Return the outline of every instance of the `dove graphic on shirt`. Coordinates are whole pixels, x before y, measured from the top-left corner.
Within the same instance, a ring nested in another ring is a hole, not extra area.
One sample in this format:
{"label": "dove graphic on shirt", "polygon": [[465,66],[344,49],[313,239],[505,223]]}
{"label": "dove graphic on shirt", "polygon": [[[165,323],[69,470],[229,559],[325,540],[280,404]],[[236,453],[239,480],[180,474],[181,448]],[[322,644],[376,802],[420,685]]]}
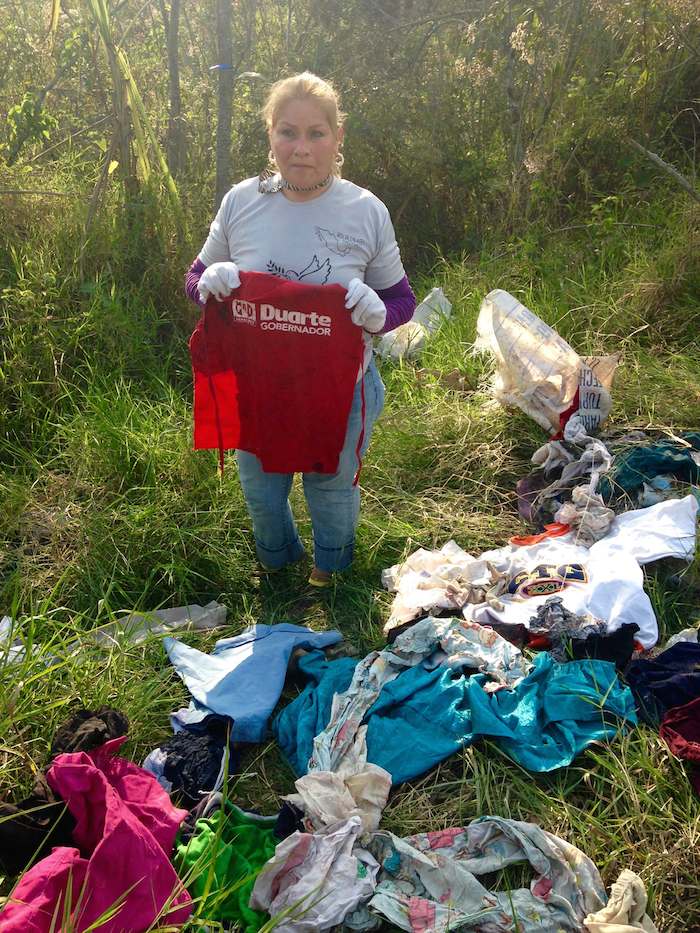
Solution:
{"label": "dove graphic on shirt", "polygon": [[314,276],[316,284],[326,284],[332,272],[332,266],[330,260],[327,258],[321,263],[315,253],[313,258],[301,272],[297,272],[292,269],[286,269],[282,266],[270,260],[267,265],[267,271],[271,274],[294,281],[301,281],[310,277]]}

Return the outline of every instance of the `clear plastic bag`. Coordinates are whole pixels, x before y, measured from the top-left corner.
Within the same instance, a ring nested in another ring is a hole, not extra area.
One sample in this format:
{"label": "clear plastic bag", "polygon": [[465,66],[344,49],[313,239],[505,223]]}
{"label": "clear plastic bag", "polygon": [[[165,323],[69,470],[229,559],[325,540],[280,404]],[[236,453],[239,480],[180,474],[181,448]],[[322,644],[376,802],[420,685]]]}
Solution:
{"label": "clear plastic bag", "polygon": [[482,302],[477,324],[477,338],[473,350],[491,352],[497,362],[492,384],[494,395],[502,404],[517,406],[549,432],[558,432],[560,428],[560,415],[572,406],[578,389],[580,425],[588,432],[599,430],[608,415],[611,407],[610,387],[618,360],[617,356],[581,358],[560,335],[509,293],[499,289],[490,292]]}
{"label": "clear plastic bag", "polygon": [[432,289],[426,297],[416,308],[411,320],[381,337],[377,347],[377,353],[383,358],[398,360],[404,357],[410,358],[416,356],[423,347],[428,336],[436,331],[445,319],[450,317],[452,308],[451,304],[444,294],[441,288],[437,287]]}

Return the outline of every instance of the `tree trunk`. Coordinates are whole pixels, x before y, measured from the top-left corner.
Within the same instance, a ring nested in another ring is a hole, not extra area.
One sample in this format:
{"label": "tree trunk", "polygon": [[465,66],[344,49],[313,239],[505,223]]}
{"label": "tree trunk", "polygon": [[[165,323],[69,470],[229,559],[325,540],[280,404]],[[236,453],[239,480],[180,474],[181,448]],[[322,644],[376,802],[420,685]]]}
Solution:
{"label": "tree trunk", "polygon": [[116,119],[117,153],[120,174],[123,181],[128,201],[135,197],[139,187],[133,157],[131,144],[132,140],[131,119],[126,82],[121,74],[118,66],[110,49],[106,51],[111,64],[113,81],[113,105]]}
{"label": "tree trunk", "polygon": [[216,198],[215,209],[217,210],[226,192],[230,186],[231,172],[231,128],[233,85],[234,81],[232,57],[232,0],[217,0],[218,69],[218,114],[216,144]]}
{"label": "tree trunk", "polygon": [[179,41],[178,36],[180,12],[180,0],[171,0],[170,14],[167,23],[167,41],[169,88],[169,116],[166,151],[168,167],[172,176],[177,177],[181,171],[184,153],[179,70]]}

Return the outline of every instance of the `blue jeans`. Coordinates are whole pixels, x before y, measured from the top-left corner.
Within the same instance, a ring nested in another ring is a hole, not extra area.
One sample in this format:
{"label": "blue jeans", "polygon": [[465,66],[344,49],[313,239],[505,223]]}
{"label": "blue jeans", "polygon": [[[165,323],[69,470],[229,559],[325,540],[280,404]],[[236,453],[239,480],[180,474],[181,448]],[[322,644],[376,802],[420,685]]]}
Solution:
{"label": "blue jeans", "polygon": [[[328,572],[343,570],[352,563],[356,528],[359,516],[360,500],[359,486],[352,486],[358,466],[356,450],[362,428],[361,405],[361,385],[359,381],[355,390],[344,443],[336,474],[303,473],[303,488],[312,524],[314,545],[314,563],[318,569]],[[258,559],[268,568],[280,568],[302,557],[305,551],[297,530],[288,500],[294,474],[266,473],[262,468],[259,459],[252,454],[240,450],[236,454],[240,481],[252,521]],[[366,453],[374,424],[382,409],[384,401],[384,385],[372,360],[364,376],[365,410],[364,436],[361,448],[361,457]]]}

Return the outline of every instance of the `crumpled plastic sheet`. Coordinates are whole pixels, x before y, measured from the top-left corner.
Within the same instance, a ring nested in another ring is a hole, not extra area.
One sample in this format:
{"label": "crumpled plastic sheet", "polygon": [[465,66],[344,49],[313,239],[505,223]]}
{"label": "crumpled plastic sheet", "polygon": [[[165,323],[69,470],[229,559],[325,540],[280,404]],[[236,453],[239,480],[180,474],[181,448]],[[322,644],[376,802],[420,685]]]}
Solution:
{"label": "crumpled plastic sheet", "polygon": [[578,409],[574,414],[580,430],[589,432],[599,430],[609,414],[612,404],[610,389],[619,359],[618,355],[587,357],[581,358],[559,334],[510,294],[500,289],[494,289],[483,298],[477,323],[477,336],[473,352],[486,351],[492,353],[497,367],[492,382],[492,391],[497,400],[505,405],[517,406],[550,433],[558,431],[563,415],[572,410],[577,399]]}
{"label": "crumpled plastic sheet", "polygon": [[695,643],[700,642],[700,626],[689,627],[671,636],[660,651],[664,651],[676,644],[683,642]]}
{"label": "crumpled plastic sheet", "polygon": [[417,356],[428,338],[433,333],[451,316],[452,306],[440,287],[434,287],[414,311],[411,320],[382,336],[377,345],[377,354],[383,358],[390,358],[397,361],[405,357],[410,358]]}
{"label": "crumpled plastic sheet", "polygon": [[580,357],[560,335],[513,296],[501,289],[495,289],[488,293],[482,302],[477,323],[477,338],[474,345],[474,352],[487,351],[494,355],[496,368],[492,383],[493,394],[500,403],[507,406],[517,406],[546,430],[552,432],[558,430],[560,414],[571,406],[578,386],[581,363]]}
{"label": "crumpled plastic sheet", "polygon": [[206,630],[225,625],[228,608],[216,601],[212,601],[203,607],[196,604],[166,609],[161,609],[150,612],[127,612],[115,621],[90,633],[90,637],[101,647],[115,647],[121,639],[130,644],[140,644],[150,636],[166,634],[178,630]]}
{"label": "crumpled plastic sheet", "polygon": [[[48,654],[42,660],[50,667],[79,650],[88,641],[106,649],[117,647],[122,642],[133,645],[142,644],[148,637],[166,634],[178,630],[205,630],[224,625],[226,621],[227,607],[213,600],[204,607],[196,604],[148,612],[122,611],[116,620],[86,633],[83,639],[57,645],[61,652]],[[0,667],[4,664],[21,663],[27,656],[26,647],[17,622],[7,615],[0,620]],[[31,645],[31,655],[42,653],[41,645]]]}

